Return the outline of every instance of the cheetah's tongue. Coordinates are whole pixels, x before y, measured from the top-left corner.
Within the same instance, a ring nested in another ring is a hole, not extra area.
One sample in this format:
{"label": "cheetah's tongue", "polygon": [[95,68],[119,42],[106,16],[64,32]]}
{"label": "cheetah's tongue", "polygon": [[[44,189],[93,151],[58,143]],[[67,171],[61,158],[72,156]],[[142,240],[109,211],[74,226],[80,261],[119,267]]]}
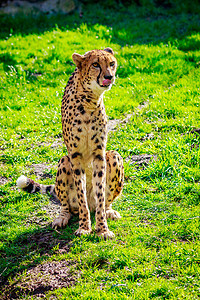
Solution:
{"label": "cheetah's tongue", "polygon": [[103,82],[103,86],[109,86],[111,84],[111,80],[107,79],[106,78]]}

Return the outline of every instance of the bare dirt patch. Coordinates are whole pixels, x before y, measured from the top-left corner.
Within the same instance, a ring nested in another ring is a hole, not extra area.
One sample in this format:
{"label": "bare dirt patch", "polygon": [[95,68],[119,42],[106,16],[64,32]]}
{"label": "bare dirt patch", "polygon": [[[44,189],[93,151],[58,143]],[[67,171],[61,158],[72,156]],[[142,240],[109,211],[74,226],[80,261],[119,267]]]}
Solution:
{"label": "bare dirt patch", "polygon": [[57,134],[57,137],[49,137],[47,141],[44,141],[37,144],[37,147],[41,147],[43,146],[53,148],[63,147],[64,145],[64,141],[62,135],[62,134],[58,136]]}
{"label": "bare dirt patch", "polygon": [[125,161],[130,163],[131,164],[136,166],[136,168],[139,168],[144,167],[151,163],[152,161],[157,159],[157,156],[155,155],[144,154],[142,155],[138,155],[128,156],[125,160]]}
{"label": "bare dirt patch", "polygon": [[140,139],[141,141],[152,140],[154,139],[154,134],[152,133],[147,133],[145,136]]}
{"label": "bare dirt patch", "polygon": [[71,245],[70,241],[62,238],[61,234],[61,232],[59,236],[57,233],[59,233],[58,231],[56,232],[47,226],[47,227],[35,232],[30,235],[22,237],[21,238],[19,242],[23,245],[21,250],[26,252],[27,249],[30,249],[32,251],[38,250],[41,255],[45,254],[45,255],[49,256],[49,252],[54,249],[54,252],[59,253],[64,253],[69,251]]}
{"label": "bare dirt patch", "polygon": [[131,114],[129,114],[126,116],[127,117],[121,120],[121,119],[108,120],[107,128],[107,132],[109,132],[117,130],[117,127],[121,125],[123,126],[124,125],[127,123],[128,123],[129,119],[135,114],[134,112]]}
{"label": "bare dirt patch", "polygon": [[41,163],[39,164],[33,164],[29,166],[30,171],[30,175],[33,174],[35,174],[37,177],[39,179],[44,178],[42,179],[48,178],[52,178],[55,176],[49,173],[50,172],[52,168],[56,170],[57,170],[57,165],[49,165],[45,163]]}
{"label": "bare dirt patch", "polygon": [[149,103],[148,102],[144,102],[141,104],[136,108],[136,112],[132,112],[133,113],[127,114],[125,118],[121,120],[121,119],[108,120],[107,131],[107,132],[114,131],[117,129],[117,126],[122,125],[122,126],[129,122],[129,121],[136,113],[138,111],[142,110],[142,109],[147,107]]}
{"label": "bare dirt patch", "polygon": [[6,178],[2,176],[0,176],[0,185],[2,185],[6,184],[9,180]]}
{"label": "bare dirt patch", "polygon": [[56,246],[58,246],[57,252],[61,253],[68,252],[70,247],[67,240],[63,239],[55,238],[54,233],[55,232],[49,231],[45,232],[39,232],[35,234],[30,236],[28,239],[29,244],[30,242],[36,245],[42,249],[43,249],[44,252],[54,248]]}
{"label": "bare dirt patch", "polygon": [[50,202],[42,207],[40,209],[33,212],[32,213],[29,218],[27,218],[24,222],[24,226],[28,226],[27,227],[33,224],[38,224],[42,229],[42,227],[44,228],[50,224],[58,215],[60,211],[60,207],[61,205],[58,199],[52,197],[51,199],[50,197]]}
{"label": "bare dirt patch", "polygon": [[76,264],[69,261],[63,260],[61,261],[57,261],[47,262],[34,267],[29,269],[25,274],[19,275],[13,279],[13,283],[7,290],[3,299],[18,299],[24,296],[34,296],[35,299],[42,299],[46,298],[45,293],[49,291],[52,291],[59,288],[67,288],[75,284],[77,279],[81,274],[77,272],[73,272],[71,266]]}
{"label": "bare dirt patch", "polygon": [[196,128],[192,130],[191,133],[195,133],[200,134],[200,128]]}
{"label": "bare dirt patch", "polygon": [[[16,255],[12,253],[5,256],[5,260],[13,261],[13,271],[9,275],[12,279],[8,280],[8,275],[2,275],[7,268],[0,274],[0,299],[24,299],[23,296],[28,295],[41,295],[46,291],[54,290],[60,287],[67,287],[74,284],[80,272],[71,272],[70,265],[73,270],[76,263],[71,261],[53,262],[38,264],[45,259],[46,260],[52,256],[52,254],[63,254],[69,252],[70,248],[73,244],[70,240],[63,236],[62,232],[57,232],[48,226],[47,226],[29,233],[25,233],[18,237],[14,242],[19,251]],[[21,266],[25,268],[26,272],[22,273]],[[37,252],[37,258],[34,257]]]}

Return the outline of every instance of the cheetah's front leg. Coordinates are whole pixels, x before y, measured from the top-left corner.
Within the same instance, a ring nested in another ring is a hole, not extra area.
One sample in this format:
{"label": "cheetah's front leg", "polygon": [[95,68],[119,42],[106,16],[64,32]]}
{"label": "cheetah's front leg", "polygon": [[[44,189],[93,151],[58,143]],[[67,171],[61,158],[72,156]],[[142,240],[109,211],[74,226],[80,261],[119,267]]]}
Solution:
{"label": "cheetah's front leg", "polygon": [[114,233],[110,231],[109,231],[106,218],[105,209],[105,194],[106,174],[106,167],[105,154],[104,156],[103,153],[95,156],[93,163],[93,169],[94,167],[93,176],[93,185],[94,193],[96,200],[96,230],[97,234],[105,239],[111,238],[114,237]]}
{"label": "cheetah's front leg", "polygon": [[87,201],[86,192],[86,176],[85,171],[80,161],[76,158],[72,159],[71,160],[71,165],[72,167],[74,180],[77,192],[77,196],[79,205],[79,229],[74,233],[79,236],[85,234],[91,233],[92,230],[91,225],[90,214]]}

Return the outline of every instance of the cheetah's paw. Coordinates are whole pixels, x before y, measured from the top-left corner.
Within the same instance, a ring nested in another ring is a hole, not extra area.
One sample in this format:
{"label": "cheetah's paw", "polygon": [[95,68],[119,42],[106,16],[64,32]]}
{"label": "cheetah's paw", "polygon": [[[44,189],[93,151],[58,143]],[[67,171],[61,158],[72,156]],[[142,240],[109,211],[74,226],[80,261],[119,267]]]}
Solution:
{"label": "cheetah's paw", "polygon": [[85,229],[79,228],[75,231],[75,235],[79,236],[84,235],[90,234],[92,231],[92,229],[91,228],[87,230]]}
{"label": "cheetah's paw", "polygon": [[112,209],[110,209],[106,211],[106,216],[107,220],[109,218],[112,220],[120,219],[121,217],[121,215],[116,211]]}
{"label": "cheetah's paw", "polygon": [[52,224],[52,228],[58,229],[56,228],[61,228],[65,227],[68,223],[69,220],[71,216],[71,214],[67,214],[64,216],[60,216],[54,220]]}
{"label": "cheetah's paw", "polygon": [[105,240],[111,239],[114,238],[115,235],[112,231],[108,230],[104,232],[101,232],[97,233],[98,236]]}

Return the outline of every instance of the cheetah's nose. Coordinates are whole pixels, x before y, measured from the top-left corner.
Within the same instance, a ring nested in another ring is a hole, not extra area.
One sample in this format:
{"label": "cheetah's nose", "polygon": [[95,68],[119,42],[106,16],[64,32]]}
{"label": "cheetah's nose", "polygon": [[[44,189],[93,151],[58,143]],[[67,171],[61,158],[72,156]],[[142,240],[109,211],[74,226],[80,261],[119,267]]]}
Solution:
{"label": "cheetah's nose", "polygon": [[111,75],[105,75],[104,78],[110,80],[114,77]]}

